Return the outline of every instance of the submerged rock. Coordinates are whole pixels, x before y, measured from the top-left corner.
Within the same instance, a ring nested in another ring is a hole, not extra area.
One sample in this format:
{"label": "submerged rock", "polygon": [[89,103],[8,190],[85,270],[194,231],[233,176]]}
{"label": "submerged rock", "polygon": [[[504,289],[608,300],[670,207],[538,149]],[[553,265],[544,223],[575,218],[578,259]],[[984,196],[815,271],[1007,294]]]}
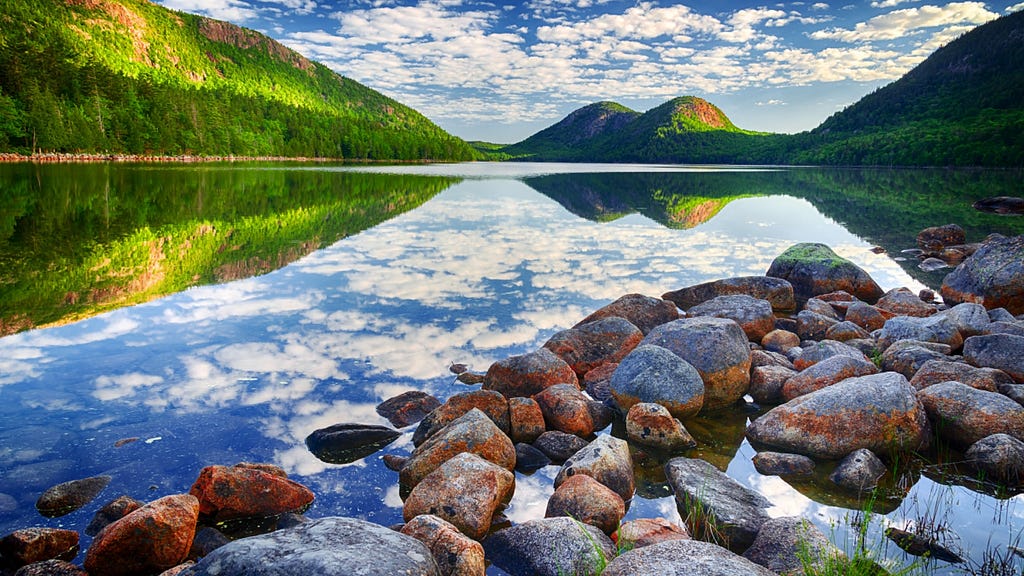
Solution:
{"label": "submerged rock", "polygon": [[974,209],[984,212],[1008,215],[1017,215],[1024,214],[1024,198],[1007,196],[998,196],[996,197],[991,197],[976,201],[971,205]]}
{"label": "submerged rock", "polygon": [[325,462],[337,464],[349,463],[373,454],[399,437],[401,433],[386,426],[349,423],[340,423],[329,427],[316,430],[306,437],[305,442],[308,449],[319,459]]}
{"label": "submerged rock", "polygon": [[110,482],[112,477],[103,475],[65,482],[48,488],[37,500],[36,507],[41,515],[52,518],[65,515],[78,509],[95,499]]}

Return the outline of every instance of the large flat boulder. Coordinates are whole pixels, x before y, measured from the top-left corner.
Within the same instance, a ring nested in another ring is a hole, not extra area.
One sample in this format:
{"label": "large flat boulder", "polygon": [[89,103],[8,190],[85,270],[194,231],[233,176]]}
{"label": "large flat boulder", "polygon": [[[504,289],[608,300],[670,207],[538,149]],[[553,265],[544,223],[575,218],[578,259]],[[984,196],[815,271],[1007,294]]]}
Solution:
{"label": "large flat boulder", "polygon": [[913,450],[926,447],[930,440],[930,429],[925,411],[905,377],[897,373],[886,372],[879,374],[852,378],[792,400],[771,410],[755,420],[747,427],[747,437],[752,441],[782,450],[824,459],[839,459],[859,448],[866,448],[876,453],[886,453],[892,450]]}
{"label": "large flat boulder", "polygon": [[724,279],[699,284],[663,294],[661,298],[674,302],[679,308],[686,310],[717,297],[722,296],[741,294],[768,301],[773,309],[777,311],[791,311],[796,309],[793,287],[790,283],[782,279],[763,276],[750,276]]}
{"label": "large flat boulder", "polygon": [[292,576],[302,574],[325,576],[335,575],[356,576],[393,576],[397,574],[407,574],[421,576],[442,576],[430,551],[420,540],[372,523],[352,518],[328,517],[307,522],[292,528],[277,531],[264,535],[238,539],[213,551],[194,566],[184,571],[182,576],[221,576],[229,574],[244,574],[248,576]]}

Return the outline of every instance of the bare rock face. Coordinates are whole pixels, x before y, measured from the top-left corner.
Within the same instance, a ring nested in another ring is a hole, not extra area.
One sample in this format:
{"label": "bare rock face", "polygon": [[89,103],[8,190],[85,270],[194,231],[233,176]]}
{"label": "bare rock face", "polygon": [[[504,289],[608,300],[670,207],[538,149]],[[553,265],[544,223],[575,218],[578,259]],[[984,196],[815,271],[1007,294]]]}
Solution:
{"label": "bare rock face", "polygon": [[193,495],[180,494],[163,497],[140,508],[104,528],[94,539],[86,554],[84,565],[89,574],[101,574],[114,576],[158,573],[178,565],[186,559],[195,534],[201,504]]}
{"label": "bare rock face", "polygon": [[773,261],[765,276],[784,279],[793,286],[795,297],[798,305],[812,297],[841,290],[847,292],[860,300],[870,303],[876,302],[883,294],[882,290],[866,272],[848,260],[839,256],[824,244],[812,243],[801,243],[790,247]]}
{"label": "bare rock face", "polygon": [[719,296],[735,295],[739,294],[765,300],[769,302],[773,310],[780,311],[795,311],[796,305],[794,298],[793,286],[784,280],[765,276],[751,276],[725,279],[700,284],[663,294],[662,298],[672,301],[680,308],[686,310]]}
{"label": "bare rock face", "polygon": [[492,364],[485,376],[482,389],[498,391],[507,398],[518,397],[530,397],[548,387],[558,384],[570,384],[580,386],[575,372],[570,365],[546,348],[542,348],[537,351],[522,355],[510,357]]}
{"label": "bare rock face", "polygon": [[879,374],[847,379],[836,384],[797,398],[775,408],[753,421],[747,428],[747,436],[751,441],[789,452],[825,459],[838,459],[859,448],[866,448],[880,454],[893,449],[918,449],[929,445],[931,431],[925,411],[905,377],[897,373],[886,372]]}
{"label": "bare rock face", "polygon": [[700,375],[704,385],[703,410],[711,410],[727,406],[736,402],[746,393],[749,386],[750,350],[746,335],[734,321],[721,318],[701,317],[681,319],[660,326],[651,331],[641,344],[658,346],[670,350],[695,368]]}
{"label": "bare rock face", "polygon": [[448,460],[463,452],[471,452],[507,470],[515,469],[515,449],[511,440],[480,410],[474,408],[435,434],[413,451],[409,459],[401,469],[399,475],[401,484],[408,488],[413,488],[426,476]]}
{"label": "bare rock face", "polygon": [[464,452],[453,457],[425,477],[414,488],[404,503],[403,516],[407,522],[423,514],[434,515],[454,525],[464,534],[476,540],[482,539],[490,529],[493,518],[498,508],[510,500],[515,487],[515,478],[513,473],[474,454]]}
{"label": "bare rock face", "polygon": [[346,574],[357,574],[361,576],[392,576],[400,574],[423,576],[442,576],[430,550],[417,539],[366,521],[348,518],[328,517],[314,520],[289,529],[276,531],[269,534],[239,539],[214,551],[182,574],[186,576],[222,576],[230,574],[253,576],[276,576]]}
{"label": "bare rock face", "polygon": [[975,389],[958,382],[949,381],[931,386],[919,392],[918,397],[925,408],[938,434],[961,446],[966,447],[991,434],[1003,433],[1024,440],[1024,407],[1002,394]]}
{"label": "bare rock face", "polygon": [[966,259],[944,278],[940,293],[945,303],[951,305],[963,302],[972,302],[980,304],[989,309],[1004,307],[1013,315],[1024,313],[1024,236],[994,239],[987,242],[971,256]]}
{"label": "bare rock face", "polygon": [[578,323],[577,327],[599,319],[610,317],[622,317],[638,328],[646,335],[656,326],[679,318],[679,311],[672,302],[638,294],[627,294],[596,311]]}
{"label": "bare rock face", "polygon": [[543,346],[569,364],[580,378],[594,368],[606,363],[618,362],[637,346],[644,336],[640,329],[621,317],[607,317],[556,333]]}

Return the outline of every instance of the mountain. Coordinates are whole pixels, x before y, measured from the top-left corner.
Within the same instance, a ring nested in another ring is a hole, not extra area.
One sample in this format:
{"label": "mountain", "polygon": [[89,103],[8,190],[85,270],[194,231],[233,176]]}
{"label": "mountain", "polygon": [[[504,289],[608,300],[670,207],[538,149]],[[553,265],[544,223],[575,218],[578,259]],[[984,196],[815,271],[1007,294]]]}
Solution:
{"label": "mountain", "polygon": [[1024,10],[979,26],[946,45],[895,82],[881,88],[826,120],[814,130],[794,135],[754,133],[738,129],[714,105],[695,97],[677,98],[636,117],[631,121],[590,137],[569,119],[599,104],[582,108],[557,124],[521,142],[492,152],[517,159],[628,162],[850,165],[961,166],[1024,167]]}
{"label": "mountain", "polygon": [[466,143],[446,133],[416,111],[304,57],[260,33],[227,23],[167,9],[146,0],[4,0],[0,5],[0,151],[114,152],[155,154],[268,155],[372,159],[470,159],[476,154]]}
{"label": "mountain", "polygon": [[718,107],[703,99],[692,96],[684,96],[669,101],[642,114],[614,102],[600,102],[578,109],[554,125],[518,143],[490,151],[513,159],[555,161],[656,162],[677,162],[698,163],[729,162],[746,149],[764,140],[767,136],[737,128]]}

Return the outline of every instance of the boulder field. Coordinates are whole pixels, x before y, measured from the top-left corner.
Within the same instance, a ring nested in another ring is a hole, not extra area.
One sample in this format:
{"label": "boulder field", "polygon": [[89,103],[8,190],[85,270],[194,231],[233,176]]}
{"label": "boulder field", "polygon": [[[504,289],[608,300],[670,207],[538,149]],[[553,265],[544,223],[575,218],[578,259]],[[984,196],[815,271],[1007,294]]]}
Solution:
{"label": "boulder field", "polygon": [[[754,466],[762,474],[805,476],[820,464],[832,467],[837,491],[869,490],[887,470],[885,462],[942,443],[963,450],[974,473],[1018,489],[1024,482],[1024,314],[1024,280],[998,258],[1019,262],[1022,239],[992,239],[963,260],[942,290],[944,304],[901,288],[883,292],[867,273],[821,244],[799,244],[782,253],[763,277],[732,278],[673,290],[660,298],[630,293],[555,335],[537,350],[496,362],[482,376],[452,365],[460,380],[482,385],[441,402],[417,392],[387,400],[378,410],[403,431],[344,422],[312,433],[306,444],[319,458],[337,462],[366,456],[402,434],[412,434],[411,453],[385,455],[404,496],[404,524],[391,529],[355,518],[301,516],[315,495],[272,464],[244,464],[203,468],[188,494],[170,494],[145,504],[122,496],[97,511],[83,568],[69,563],[78,552],[77,532],[28,527],[0,539],[3,573],[125,575],[304,574],[482,576],[488,563],[513,576],[794,573],[796,550],[809,553],[811,562],[842,554],[805,518],[769,518],[772,503],[705,460],[686,457],[698,442],[688,431],[743,404],[751,421],[743,433],[755,449]],[[685,526],[662,517],[621,522],[639,485],[634,464],[639,457],[662,468]],[[513,525],[502,514],[516,488],[516,473],[558,465],[545,517]],[[40,512],[53,516],[88,505],[110,480],[102,477],[55,487],[40,499]],[[964,241],[953,229],[926,234],[921,243]]]}

